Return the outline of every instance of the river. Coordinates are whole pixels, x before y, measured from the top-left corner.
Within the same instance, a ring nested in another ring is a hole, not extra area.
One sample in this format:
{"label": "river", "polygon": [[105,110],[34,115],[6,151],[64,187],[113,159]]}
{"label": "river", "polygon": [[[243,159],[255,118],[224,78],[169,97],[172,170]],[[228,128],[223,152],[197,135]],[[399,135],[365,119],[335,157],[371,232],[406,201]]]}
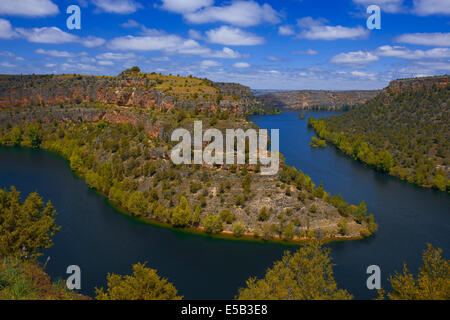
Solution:
{"label": "river", "polygon": [[[0,187],[16,186],[25,195],[37,190],[45,200],[51,200],[58,212],[56,222],[63,227],[54,238],[55,245],[43,253],[42,262],[51,257],[45,269],[54,278],[66,278],[66,268],[70,265],[79,265],[82,272],[82,293],[93,296],[95,287],[105,286],[107,273],[130,274],[132,264],[148,261],[148,266],[157,269],[160,275],[169,279],[186,299],[231,299],[250,276],[263,276],[266,269],[282,256],[283,251],[295,248],[291,246],[210,238],[146,224],[122,214],[109,205],[105,198],[90,190],[82,180],[74,177],[65,160],[58,156],[39,150],[0,147]],[[366,268],[373,263],[381,267],[383,280],[395,270],[402,270],[402,262],[407,262],[412,271],[416,271],[421,262],[422,252],[428,243],[444,249],[444,255],[448,255],[450,239],[450,198],[447,194],[421,188],[375,172],[361,164],[348,158],[332,147],[321,150],[310,148],[308,144],[314,133],[306,127],[306,120],[299,120],[297,112],[276,115],[252,117],[253,121],[260,127],[280,129],[280,149],[289,164],[295,166],[311,176],[317,184],[322,180],[326,190],[334,194],[341,193],[346,201],[358,204],[363,200],[367,201],[368,208],[379,224],[379,230],[375,237],[359,241],[341,242],[329,244],[336,266],[335,275],[340,287],[347,289],[359,299],[376,298],[376,293],[366,288]],[[332,114],[314,112],[306,116],[324,117]]]}

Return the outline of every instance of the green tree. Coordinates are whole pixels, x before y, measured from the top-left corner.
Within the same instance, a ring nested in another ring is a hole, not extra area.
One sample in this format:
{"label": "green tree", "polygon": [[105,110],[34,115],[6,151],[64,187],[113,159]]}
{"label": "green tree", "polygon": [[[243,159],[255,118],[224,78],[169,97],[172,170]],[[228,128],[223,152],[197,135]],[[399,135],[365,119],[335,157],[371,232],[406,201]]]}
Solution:
{"label": "green tree", "polygon": [[69,160],[71,168],[76,172],[80,172],[83,169],[84,165],[84,164],[81,158],[77,152],[73,152],[72,155]]}
{"label": "green tree", "polygon": [[295,227],[293,223],[291,222],[289,222],[286,226],[283,232],[283,238],[286,240],[292,240],[295,234]]}
{"label": "green tree", "polygon": [[236,222],[233,226],[233,232],[234,236],[238,238],[242,237],[245,232],[245,228],[243,224],[240,222]]}
{"label": "green tree", "polygon": [[387,150],[384,150],[379,154],[378,159],[378,168],[383,171],[385,172],[389,172],[389,170],[393,167],[394,163],[392,157],[392,156]]}
{"label": "green tree", "polygon": [[206,232],[211,234],[215,234],[219,233],[223,231],[223,222],[220,216],[219,215],[209,214],[203,221],[203,225],[205,229]]}
{"label": "green tree", "polygon": [[263,222],[268,220],[270,217],[270,213],[266,207],[262,207],[258,216],[258,220]]}
{"label": "green tree", "polygon": [[403,273],[396,273],[388,279],[392,288],[392,292],[388,294],[388,298],[392,300],[450,300],[450,261],[442,258],[442,249],[435,249],[430,243],[423,254],[423,264],[419,269],[419,273],[417,279],[407,268],[405,263]]}
{"label": "green tree", "polygon": [[133,215],[137,216],[141,216],[145,215],[148,211],[148,204],[147,199],[144,194],[144,193],[137,191],[132,191],[134,192],[130,192],[127,204],[127,207]]}
{"label": "green tree", "polygon": [[223,222],[228,224],[232,224],[234,222],[235,218],[234,214],[232,214],[229,210],[225,209],[220,212],[220,216]]}
{"label": "green tree", "polygon": [[24,202],[21,202],[20,193],[13,187],[12,186],[9,192],[0,188],[0,257],[16,257],[22,259],[34,260],[42,254],[38,251],[53,246],[52,236],[60,229],[55,223],[54,217],[56,213],[50,201],[45,206],[40,196],[36,193],[30,194]]}
{"label": "green tree", "polygon": [[314,196],[321,199],[323,198],[325,193],[324,190],[323,186],[323,182],[321,181],[319,186],[314,192]]}
{"label": "green tree", "polygon": [[12,129],[9,135],[10,137],[11,144],[14,146],[20,146],[22,141],[22,131],[20,127],[17,126],[13,128]]}
{"label": "green tree", "polygon": [[30,144],[32,148],[39,148],[42,142],[42,130],[40,126],[36,124],[30,124],[27,129],[27,134],[30,141]]}
{"label": "green tree", "polygon": [[364,218],[367,214],[367,207],[365,201],[362,201],[358,207],[357,206],[356,215],[356,220],[360,223],[362,222]]}
{"label": "green tree", "polygon": [[192,218],[192,224],[196,226],[197,225],[201,222],[201,206],[199,204],[195,204],[194,207],[194,212]]}
{"label": "green tree", "polygon": [[191,222],[192,216],[192,211],[190,206],[187,200],[183,195],[181,198],[180,196],[180,201],[179,205],[175,208],[172,217],[172,224],[176,227],[186,227]]}
{"label": "green tree", "polygon": [[445,176],[444,176],[441,174],[436,174],[433,180],[433,187],[441,191],[446,191],[447,187],[447,182]]}
{"label": "green tree", "polygon": [[338,289],[333,273],[331,260],[328,249],[323,248],[319,243],[313,243],[302,247],[294,253],[286,251],[281,261],[275,262],[273,267],[267,271],[263,279],[250,278],[246,283],[246,287],[239,290],[237,299],[242,300],[345,300],[352,299],[352,296],[345,290]]}
{"label": "green tree", "polygon": [[104,288],[96,289],[96,299],[99,300],[180,300],[183,298],[179,296],[177,290],[167,279],[159,277],[156,270],[147,268],[145,264],[138,263],[132,267],[133,269],[133,275],[129,275],[123,276],[115,274],[108,274],[107,279],[107,288],[105,293]]}

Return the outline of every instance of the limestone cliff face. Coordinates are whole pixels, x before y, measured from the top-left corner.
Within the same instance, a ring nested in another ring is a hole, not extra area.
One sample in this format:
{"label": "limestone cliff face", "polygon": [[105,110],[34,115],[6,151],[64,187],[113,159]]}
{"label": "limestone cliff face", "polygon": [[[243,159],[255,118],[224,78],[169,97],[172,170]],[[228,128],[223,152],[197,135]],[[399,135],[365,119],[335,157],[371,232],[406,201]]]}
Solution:
{"label": "limestone cliff face", "polygon": [[346,106],[355,106],[366,102],[376,96],[380,92],[375,90],[357,91],[332,91],[310,90],[301,90],[299,91],[292,91],[276,92],[259,95],[258,98],[264,104],[272,107],[287,110],[309,110],[317,108],[332,110],[336,110]]}
{"label": "limestone cliff face", "polygon": [[[21,107],[37,105],[62,105],[66,103],[98,102],[126,107],[133,107],[150,109],[169,110],[177,107],[198,108],[215,112],[219,110],[239,114],[243,114],[254,105],[259,104],[249,88],[236,84],[213,83],[205,81],[205,88],[213,90],[215,95],[197,95],[193,99],[188,99],[167,93],[156,87],[161,83],[153,79],[129,76],[108,77],[65,75],[30,75],[26,76],[16,75],[0,75],[0,108]],[[191,88],[187,87],[183,89],[188,93]],[[220,93],[221,99],[216,98]]]}
{"label": "limestone cliff face", "polygon": [[417,90],[429,89],[434,86],[436,86],[440,88],[444,88],[450,84],[450,75],[444,75],[442,76],[424,77],[420,78],[406,79],[401,79],[392,81],[389,85],[384,91],[386,93],[396,93],[412,89]]}

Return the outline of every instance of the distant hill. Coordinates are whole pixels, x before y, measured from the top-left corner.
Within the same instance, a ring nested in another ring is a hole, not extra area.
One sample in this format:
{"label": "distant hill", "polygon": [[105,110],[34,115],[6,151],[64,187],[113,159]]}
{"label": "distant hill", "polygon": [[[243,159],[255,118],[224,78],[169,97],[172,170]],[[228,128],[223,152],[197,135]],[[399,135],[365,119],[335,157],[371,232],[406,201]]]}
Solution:
{"label": "distant hill", "polygon": [[258,90],[256,93],[257,97],[263,104],[272,108],[277,108],[283,110],[336,110],[349,109],[357,105],[359,105],[375,97],[380,91],[374,90],[352,91],[333,91],[311,90],[287,91],[270,91]]}
{"label": "distant hill", "polygon": [[319,136],[334,144],[341,150],[352,157],[389,174],[424,187],[432,187],[444,191],[449,189],[450,167],[450,75],[433,77],[395,80],[378,96],[353,110],[338,116],[317,120],[312,117],[309,121],[309,125],[314,127]]}

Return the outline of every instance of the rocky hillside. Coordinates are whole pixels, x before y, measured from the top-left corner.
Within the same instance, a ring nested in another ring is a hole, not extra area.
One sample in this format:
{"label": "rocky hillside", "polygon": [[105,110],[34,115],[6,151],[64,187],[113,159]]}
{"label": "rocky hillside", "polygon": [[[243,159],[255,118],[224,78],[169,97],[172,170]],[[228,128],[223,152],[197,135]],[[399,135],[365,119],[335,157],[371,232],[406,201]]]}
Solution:
{"label": "rocky hillside", "polygon": [[434,87],[440,88],[444,88],[448,86],[450,82],[450,75],[444,75],[442,76],[425,77],[419,78],[401,79],[392,81],[389,85],[384,91],[387,94],[391,93],[395,93],[407,91],[412,89],[417,90],[428,90]]}
{"label": "rocky hillside", "polygon": [[210,80],[191,77],[169,76],[154,73],[150,74],[141,73],[137,67],[124,72],[117,77],[103,76],[59,75],[0,75],[0,108],[34,106],[63,105],[67,103],[82,103],[97,102],[126,107],[134,107],[164,111],[176,108],[197,108],[209,112],[224,111],[240,115],[256,111],[261,104],[253,95],[250,88],[237,84],[214,83]]}
{"label": "rocky hillside", "polygon": [[294,91],[272,92],[265,94],[261,94],[257,96],[262,103],[270,107],[287,110],[335,110],[348,109],[357,105],[359,105],[375,97],[380,92],[375,90],[373,91],[332,91],[310,90],[302,90],[300,91]]}

